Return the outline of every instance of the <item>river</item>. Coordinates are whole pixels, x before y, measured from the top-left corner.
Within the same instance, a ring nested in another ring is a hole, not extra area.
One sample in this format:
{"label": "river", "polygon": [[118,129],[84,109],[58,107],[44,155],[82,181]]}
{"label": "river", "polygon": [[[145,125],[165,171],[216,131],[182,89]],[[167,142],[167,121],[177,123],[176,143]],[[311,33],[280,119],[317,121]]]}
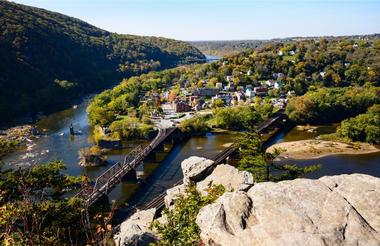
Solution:
{"label": "river", "polygon": [[[107,155],[108,165],[97,167],[83,167],[78,164],[79,158],[78,153],[81,148],[87,147],[93,144],[91,133],[91,128],[88,123],[86,108],[91,98],[91,95],[83,100],[80,104],[74,107],[54,113],[45,117],[36,123],[36,127],[45,134],[38,137],[24,149],[15,152],[3,158],[4,168],[38,164],[39,163],[45,163],[56,160],[62,160],[66,165],[68,174],[73,175],[86,175],[91,178],[95,178],[116,162],[121,161],[125,155],[133,148],[141,144],[148,144],[147,140],[131,140],[124,142],[125,149],[121,150],[113,150]],[[150,160],[140,167],[138,172],[144,182],[140,185],[135,182],[126,181],[117,186],[109,195],[110,200],[115,200],[119,204],[123,204],[131,197],[134,192],[138,191],[140,199],[132,199],[134,203],[141,203],[149,200],[166,189],[172,187],[173,184],[182,178],[182,173],[180,167],[181,161],[193,155],[197,155],[205,157],[211,158],[225,148],[225,144],[232,142],[232,138],[230,134],[210,133],[205,136],[194,137],[182,143],[175,146],[168,146],[172,151],[156,152],[154,160]],[[79,134],[71,137],[69,133],[69,128],[71,124]],[[140,192],[143,190],[147,192]]]}
{"label": "river", "polygon": [[[287,159],[278,161],[278,163],[296,164],[300,166],[304,166],[314,164],[320,164],[322,165],[321,169],[306,175],[307,178],[318,178],[324,176],[328,176],[342,174],[362,173],[380,177],[380,152],[375,153],[354,155],[344,154],[327,156],[310,160],[297,160]],[[328,125],[326,126],[319,126],[315,131],[311,132],[294,128],[287,132],[282,132],[271,142],[274,143],[302,140],[314,138],[322,134],[334,133],[337,125]]]}
{"label": "river", "polygon": [[[126,149],[113,151],[108,154],[108,165],[100,167],[83,167],[78,164],[78,152],[81,148],[90,146],[92,143],[90,127],[87,120],[86,108],[91,97],[87,97],[77,107],[64,110],[45,117],[36,124],[37,128],[46,134],[39,137],[25,149],[17,151],[3,158],[6,167],[21,166],[40,163],[44,163],[55,160],[63,160],[67,167],[67,173],[73,175],[86,175],[92,178],[96,177],[116,162],[122,160],[124,155],[139,144],[147,144],[147,140],[133,140],[125,142]],[[175,146],[168,146],[171,151],[157,152],[154,160],[147,161],[138,170],[143,181],[141,185],[135,182],[125,181],[116,187],[109,195],[110,200],[115,200],[119,205],[127,202],[131,204],[141,204],[150,200],[168,188],[182,178],[180,163],[189,156],[196,155],[210,158],[225,148],[227,143],[233,142],[233,138],[230,134],[210,133],[205,136],[192,138]],[[322,176],[357,172],[380,176],[380,153],[360,155],[336,155],[310,160],[282,160],[281,163],[294,163],[299,165],[316,164],[323,164],[321,169],[307,176],[311,178],[317,178]],[[334,132],[335,126],[320,126],[313,132],[301,131],[295,128],[287,132],[281,132],[272,142],[291,141],[313,138],[323,133]],[[75,130],[82,133],[78,135],[69,136],[69,124],[73,124]],[[137,196],[132,196],[136,192]]]}

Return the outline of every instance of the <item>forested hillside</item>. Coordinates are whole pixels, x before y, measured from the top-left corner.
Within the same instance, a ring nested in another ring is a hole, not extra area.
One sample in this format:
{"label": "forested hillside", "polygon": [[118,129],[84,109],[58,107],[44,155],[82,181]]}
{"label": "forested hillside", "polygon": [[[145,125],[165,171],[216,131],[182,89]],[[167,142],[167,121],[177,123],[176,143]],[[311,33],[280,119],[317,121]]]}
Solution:
{"label": "forested hillside", "polygon": [[264,43],[269,41],[259,40],[233,40],[229,41],[193,41],[189,43],[194,46],[207,55],[218,56],[222,57],[223,56],[227,55],[236,54],[246,50],[253,49],[258,47]]}
{"label": "forested hillside", "polygon": [[56,13],[36,8],[0,0],[0,115],[1,123],[20,116],[29,115],[39,111],[48,111],[63,105],[69,100],[88,92],[107,87],[124,77],[152,70],[156,70],[174,66],[187,58],[205,58],[199,50],[184,42],[162,38],[121,35],[102,30],[80,20]]}

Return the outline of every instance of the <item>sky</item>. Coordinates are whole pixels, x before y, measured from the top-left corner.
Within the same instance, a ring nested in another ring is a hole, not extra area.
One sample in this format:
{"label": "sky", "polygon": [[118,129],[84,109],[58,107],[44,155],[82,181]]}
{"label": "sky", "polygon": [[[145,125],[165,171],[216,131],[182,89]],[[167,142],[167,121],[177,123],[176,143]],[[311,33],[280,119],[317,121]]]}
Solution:
{"label": "sky", "polygon": [[75,17],[108,31],[124,34],[159,36],[189,41],[200,40],[224,40],[267,39],[301,36],[348,35],[380,33],[380,0],[302,0],[185,0],[13,0],[15,2],[38,7]]}

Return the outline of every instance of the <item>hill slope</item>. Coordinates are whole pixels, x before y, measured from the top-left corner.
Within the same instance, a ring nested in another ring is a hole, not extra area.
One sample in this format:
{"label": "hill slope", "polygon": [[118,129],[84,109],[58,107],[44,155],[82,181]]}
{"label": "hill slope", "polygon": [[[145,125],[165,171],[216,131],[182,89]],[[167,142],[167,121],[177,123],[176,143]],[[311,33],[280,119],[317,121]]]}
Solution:
{"label": "hill slope", "polygon": [[178,62],[190,58],[205,58],[199,50],[184,42],[162,38],[115,34],[102,30],[80,20],[45,10],[0,0],[0,55],[1,59],[0,66],[0,121],[6,121],[19,116],[43,110],[52,110],[62,105],[70,99],[75,98],[87,92],[103,88],[124,77],[152,70],[175,66]]}

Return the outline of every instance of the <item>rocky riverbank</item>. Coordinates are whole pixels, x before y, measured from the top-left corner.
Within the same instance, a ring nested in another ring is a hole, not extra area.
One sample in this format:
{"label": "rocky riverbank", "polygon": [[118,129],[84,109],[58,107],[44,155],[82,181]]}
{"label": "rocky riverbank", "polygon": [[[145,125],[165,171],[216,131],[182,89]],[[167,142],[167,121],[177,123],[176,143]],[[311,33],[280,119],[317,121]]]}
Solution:
{"label": "rocky riverbank", "polygon": [[17,149],[25,147],[32,145],[32,138],[37,135],[39,135],[39,133],[33,126],[29,125],[22,125],[20,126],[13,127],[5,130],[1,130],[0,133],[0,158],[7,154],[11,153]]}
{"label": "rocky riverbank", "polygon": [[[184,184],[195,181],[196,189],[204,194],[211,185],[222,185],[226,192],[214,202],[200,209],[196,218],[196,223],[200,230],[201,245],[328,245],[380,245],[380,209],[378,205],[380,200],[380,179],[368,175],[358,174],[323,177],[317,180],[299,179],[275,183],[269,182],[255,184],[251,174],[228,165],[220,165],[211,170],[210,160],[197,157],[192,157],[184,161],[181,165],[184,176]],[[156,220],[165,223],[165,218],[157,217],[155,208],[144,211],[139,211],[122,223],[120,232],[113,236],[117,245],[146,245],[157,240],[159,236],[149,225]],[[168,190],[165,199],[166,206],[170,209],[175,204],[175,200],[178,195],[185,195],[185,186],[181,185]]]}
{"label": "rocky riverbank", "polygon": [[304,159],[310,159],[319,158],[330,155],[343,154],[365,154],[379,152],[380,150],[374,146],[370,144],[366,143],[346,143],[330,141],[311,139],[313,140],[304,140],[288,142],[284,142],[273,145],[266,150],[269,152],[274,152],[275,148],[283,152],[277,158]]}

